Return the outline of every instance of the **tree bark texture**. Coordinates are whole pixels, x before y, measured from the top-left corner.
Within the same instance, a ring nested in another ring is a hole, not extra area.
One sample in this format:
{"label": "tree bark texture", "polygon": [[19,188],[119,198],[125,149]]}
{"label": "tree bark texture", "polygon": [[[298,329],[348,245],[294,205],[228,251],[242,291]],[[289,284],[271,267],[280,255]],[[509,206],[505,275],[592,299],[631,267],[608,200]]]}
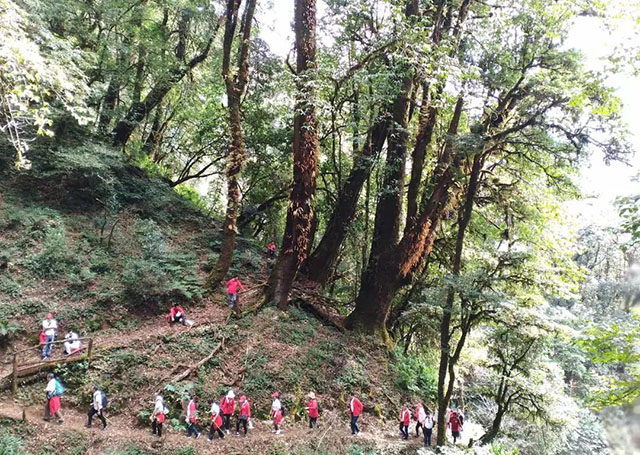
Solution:
{"label": "tree bark texture", "polygon": [[231,145],[227,157],[226,169],[227,191],[227,204],[224,222],[222,228],[222,240],[221,251],[216,264],[209,278],[209,285],[216,285],[225,278],[232,263],[236,237],[238,232],[237,223],[240,201],[240,190],[238,180],[246,159],[245,140],[241,110],[242,97],[245,91],[249,76],[249,61],[251,30],[256,4],[256,0],[248,0],[242,20],[237,67],[237,75],[231,74],[230,56],[237,22],[237,18],[241,0],[228,0],[223,47],[223,57],[222,76],[225,83],[228,102],[229,122],[231,137]]}
{"label": "tree bark texture", "polygon": [[316,0],[295,0],[296,67],[297,89],[294,120],[293,155],[294,168],[293,173],[294,179],[287,214],[287,224],[281,250],[273,270],[270,289],[267,295],[274,299],[279,308],[286,309],[289,295],[298,267],[304,260],[312,241],[313,201],[316,185],[318,151],[319,147],[315,106],[315,90],[314,85],[316,66]]}

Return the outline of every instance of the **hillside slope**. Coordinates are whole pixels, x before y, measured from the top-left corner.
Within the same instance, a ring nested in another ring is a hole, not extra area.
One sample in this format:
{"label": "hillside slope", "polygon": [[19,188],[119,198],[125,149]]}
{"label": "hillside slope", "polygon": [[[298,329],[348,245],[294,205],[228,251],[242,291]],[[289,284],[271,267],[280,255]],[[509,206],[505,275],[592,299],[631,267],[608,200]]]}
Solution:
{"label": "hillside slope", "polygon": [[[261,307],[262,289],[270,268],[260,246],[240,238],[233,271],[243,279],[246,290],[241,296],[242,317],[232,320],[226,305],[224,288],[211,292],[203,287],[204,279],[216,256],[219,233],[215,221],[193,203],[159,180],[150,179],[140,169],[126,165],[106,147],[82,144],[72,149],[47,153],[31,171],[6,173],[0,186],[0,258],[7,265],[0,272],[0,315],[21,328],[10,337],[10,345],[17,350],[37,345],[40,322],[48,312],[53,312],[60,323],[59,338],[70,329],[94,338],[94,354],[90,360],[54,367],[68,389],[62,401],[66,422],[60,426],[41,422],[45,372],[22,379],[16,398],[5,389],[0,398],[4,442],[17,435],[23,442],[23,453],[355,453],[415,452],[421,441],[402,444],[397,436],[396,417],[405,395],[386,351],[367,339],[340,332],[296,307],[286,314],[270,306]],[[257,426],[247,440],[226,439],[207,450],[205,438],[188,443],[183,434],[184,397],[191,391],[200,397],[201,426],[205,426],[207,404],[231,387],[250,398]],[[93,383],[99,384],[110,396],[110,425],[106,433],[82,429]],[[162,389],[171,409],[168,435],[161,443],[151,437],[147,419],[152,407],[152,393]],[[359,391],[365,404],[364,437],[355,442],[349,433],[346,409],[350,392]],[[272,391],[280,391],[288,411],[283,435],[270,435],[266,420]],[[314,390],[324,411],[317,431],[312,434],[306,429],[304,406],[307,392]],[[172,301],[184,305],[194,327],[169,326],[164,317]],[[211,358],[181,381],[170,381],[219,347]],[[4,343],[0,372],[10,374],[10,348]],[[43,449],[49,439],[57,449]],[[19,422],[25,409],[26,422]]]}

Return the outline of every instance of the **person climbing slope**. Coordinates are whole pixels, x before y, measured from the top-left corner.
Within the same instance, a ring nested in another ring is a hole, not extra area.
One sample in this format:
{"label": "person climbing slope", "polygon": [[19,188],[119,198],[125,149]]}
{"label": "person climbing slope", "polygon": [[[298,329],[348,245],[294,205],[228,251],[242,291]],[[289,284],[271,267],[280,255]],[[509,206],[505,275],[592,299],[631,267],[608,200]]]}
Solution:
{"label": "person climbing slope", "polygon": [[164,400],[161,394],[155,393],[155,399],[154,408],[150,417],[152,424],[152,428],[153,434],[162,437],[162,429],[168,410],[164,404]]}
{"label": "person climbing slope", "polygon": [[186,314],[183,308],[174,302],[170,310],[170,312],[167,316],[168,323],[179,323],[186,326]]}
{"label": "person climbing slope", "polygon": [[64,392],[62,385],[55,377],[53,373],[48,373],[47,378],[48,382],[45,390],[47,401],[45,408],[45,413],[44,420],[49,421],[53,415],[58,418],[58,424],[62,424],[64,420],[61,413],[61,397]]}
{"label": "person climbing slope", "polygon": [[405,404],[401,411],[400,418],[400,430],[403,436],[403,440],[407,440],[409,436],[408,429],[410,423],[411,417],[411,413],[409,409],[409,404]]}
{"label": "person climbing slope", "polygon": [[360,415],[363,409],[363,406],[359,399],[357,398],[356,393],[353,393],[350,402],[349,407],[349,411],[351,418],[351,427],[352,435],[359,435],[360,431],[357,423]]}
{"label": "person climbing slope", "polygon": [[239,435],[239,428],[242,423],[244,430],[244,436],[247,437],[247,425],[248,421],[251,417],[251,412],[250,405],[245,395],[240,396],[239,404],[240,408],[238,418],[236,424],[236,435]]}
{"label": "person climbing slope", "polygon": [[462,424],[458,412],[453,409],[450,414],[450,417],[449,421],[453,439],[453,443],[456,444],[457,439],[460,439],[461,435],[462,428]]}
{"label": "person climbing slope", "polygon": [[208,439],[209,443],[214,440],[216,431],[220,439],[224,439],[224,434],[222,430],[223,424],[223,420],[221,416],[221,409],[219,405],[214,401],[211,406],[210,412],[211,416],[211,424]]}
{"label": "person climbing slope", "polygon": [[50,358],[54,341],[57,334],[58,325],[56,320],[54,318],[52,313],[48,313],[45,319],[43,320],[42,325],[43,332],[44,332],[46,337],[43,346],[41,357],[44,360]]}
{"label": "person climbing slope", "polygon": [[220,405],[220,409],[222,413],[224,422],[223,425],[227,433],[230,434],[231,422],[231,418],[235,412],[235,394],[231,388],[227,393],[221,400]]}
{"label": "person climbing slope", "polygon": [[308,411],[309,415],[309,428],[312,429],[315,427],[319,415],[319,411],[318,404],[313,391],[308,394],[309,401],[306,406],[306,410]]}
{"label": "person climbing slope", "polygon": [[273,423],[274,429],[271,431],[276,434],[280,434],[280,430],[279,425],[282,419],[282,405],[279,399],[279,393],[275,391],[272,395],[273,398],[270,415]]}
{"label": "person climbing slope", "polygon": [[268,258],[271,259],[275,258],[276,249],[276,245],[273,241],[268,244],[267,249]]}
{"label": "person climbing slope", "polygon": [[234,277],[227,282],[228,304],[229,307],[236,315],[238,310],[237,305],[237,294],[239,290],[245,290],[241,282],[237,277]]}
{"label": "person climbing slope", "polygon": [[196,426],[197,420],[197,411],[196,398],[193,394],[188,397],[190,398],[187,406],[187,410],[186,421],[188,426],[186,436],[190,438],[192,434],[196,439],[201,435]]}
{"label": "person climbing slope", "polygon": [[419,437],[419,434],[421,427],[424,433],[424,422],[426,415],[424,407],[419,401],[416,406],[415,412],[414,416],[417,422],[416,423],[416,438]]}
{"label": "person climbing slope", "polygon": [[93,392],[92,397],[92,405],[88,413],[88,422],[86,425],[87,429],[92,427],[92,420],[95,415],[97,415],[101,421],[103,425],[101,430],[105,430],[107,426],[107,421],[103,414],[106,403],[106,395],[94,384],[92,388]]}

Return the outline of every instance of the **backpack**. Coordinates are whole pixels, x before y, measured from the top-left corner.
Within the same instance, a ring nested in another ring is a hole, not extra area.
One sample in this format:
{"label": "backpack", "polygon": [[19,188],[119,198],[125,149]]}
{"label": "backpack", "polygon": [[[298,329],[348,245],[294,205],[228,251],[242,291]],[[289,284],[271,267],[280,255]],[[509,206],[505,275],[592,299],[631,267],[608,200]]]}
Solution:
{"label": "backpack", "polygon": [[282,403],[281,405],[281,416],[284,417],[285,415],[285,407]]}
{"label": "backpack", "polygon": [[105,409],[106,409],[108,405],[108,400],[106,395],[102,390],[101,393],[102,408]]}
{"label": "backpack", "polygon": [[62,384],[57,380],[59,379],[55,379],[55,390],[53,394],[53,396],[60,396],[64,394],[65,390],[65,389]]}
{"label": "backpack", "polygon": [[168,415],[170,411],[169,410],[169,409],[165,404],[163,408],[163,413],[164,415]]}

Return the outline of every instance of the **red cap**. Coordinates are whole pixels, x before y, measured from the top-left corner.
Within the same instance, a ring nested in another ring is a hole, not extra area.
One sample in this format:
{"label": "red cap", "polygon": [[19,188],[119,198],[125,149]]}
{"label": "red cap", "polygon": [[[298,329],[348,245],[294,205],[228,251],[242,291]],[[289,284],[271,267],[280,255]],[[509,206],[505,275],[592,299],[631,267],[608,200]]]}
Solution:
{"label": "red cap", "polygon": [[48,319],[52,319],[53,318],[53,314],[52,313],[48,313],[47,316]]}
{"label": "red cap", "polygon": [[240,401],[246,401],[246,396],[242,395],[240,398]]}
{"label": "red cap", "polygon": [[272,395],[272,397],[277,398],[279,397],[279,393],[278,392],[274,392]]}

